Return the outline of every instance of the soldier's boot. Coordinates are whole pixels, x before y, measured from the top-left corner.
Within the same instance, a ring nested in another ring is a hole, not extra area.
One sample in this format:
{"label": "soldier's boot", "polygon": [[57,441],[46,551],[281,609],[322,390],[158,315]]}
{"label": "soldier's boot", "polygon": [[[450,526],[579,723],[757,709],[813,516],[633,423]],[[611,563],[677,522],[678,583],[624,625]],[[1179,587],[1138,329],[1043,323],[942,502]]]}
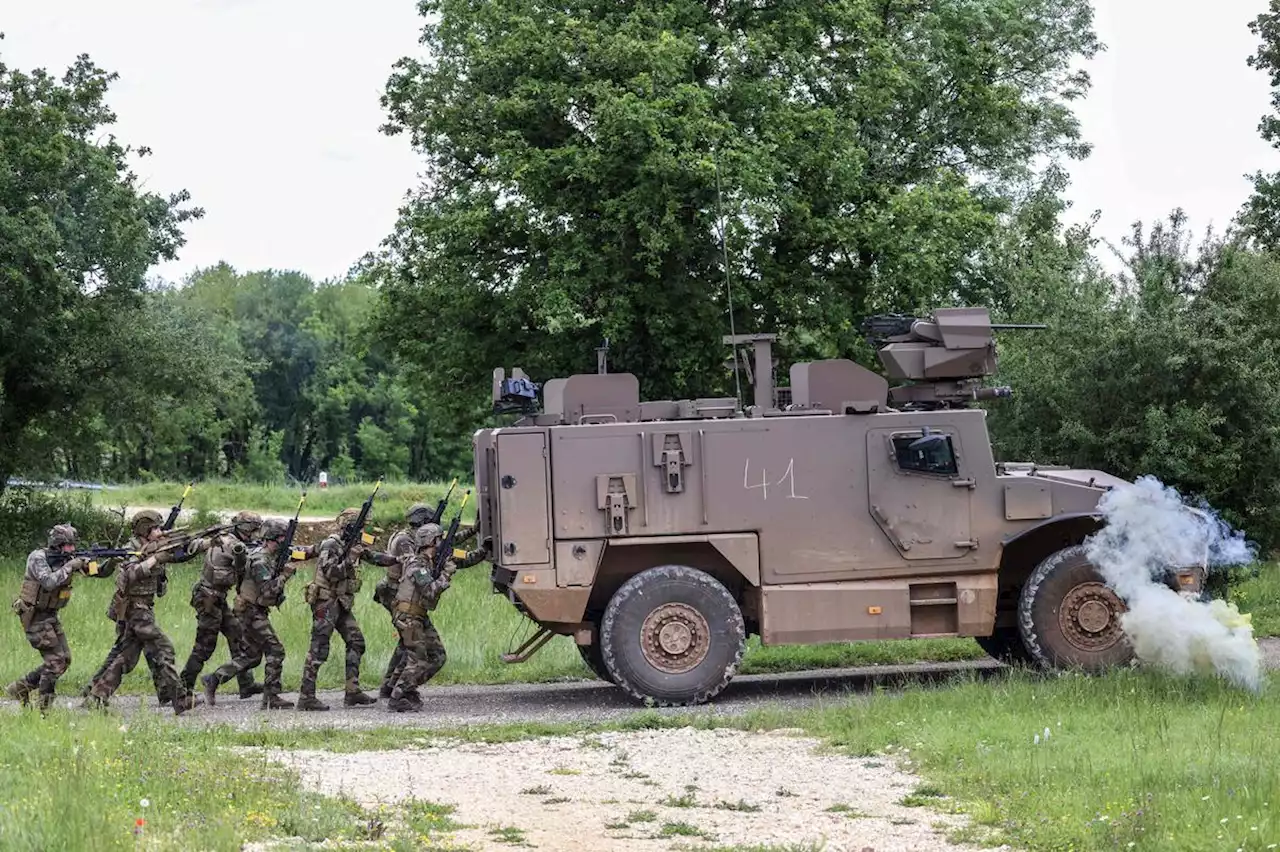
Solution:
{"label": "soldier's boot", "polygon": [[41,715],[45,715],[55,699],[55,693],[52,691],[48,692],[38,692],[38,704]]}
{"label": "soldier's boot", "polygon": [[264,693],[262,704],[262,709],[272,710],[277,709],[291,709],[295,706],[294,702],[283,699],[277,695]]}
{"label": "soldier's boot", "polygon": [[326,711],[330,709],[329,705],[322,703],[313,695],[301,695],[297,704],[298,711]]}
{"label": "soldier's boot", "polygon": [[379,690],[379,697],[383,699],[388,699],[391,697],[394,688],[392,683],[388,680],[384,680]]}
{"label": "soldier's boot", "polygon": [[416,704],[409,698],[403,695],[397,697],[393,695],[388,704],[388,709],[393,712],[415,712],[421,710],[421,704]]}
{"label": "soldier's boot", "polygon": [[264,685],[255,682],[250,678],[241,681],[239,695],[240,699],[246,699],[264,693]]}
{"label": "soldier's boot", "polygon": [[[171,704],[173,698],[171,690],[162,686],[157,689],[156,694],[158,705],[162,707]],[[191,691],[189,687],[187,691]]]}
{"label": "soldier's boot", "polygon": [[96,679],[92,679],[81,689],[80,696],[83,698],[87,698],[91,692],[96,683]]}
{"label": "soldier's boot", "polygon": [[211,707],[216,705],[216,695],[220,682],[216,674],[211,673],[203,676],[201,679],[204,689],[205,699]]}
{"label": "soldier's boot", "polygon": [[175,715],[180,715],[202,704],[202,699],[191,692],[185,692],[175,697],[172,703]]}
{"label": "soldier's boot", "polygon": [[377,699],[361,691],[356,680],[347,680],[344,698],[344,706],[348,707],[375,704]]}
{"label": "soldier's boot", "polygon": [[91,691],[84,699],[82,705],[85,709],[94,710],[105,710],[109,705],[109,699],[103,697]]}
{"label": "soldier's boot", "polygon": [[32,690],[31,686],[24,677],[7,685],[5,689],[6,694],[9,698],[19,701],[22,706],[27,706],[29,701],[29,697]]}

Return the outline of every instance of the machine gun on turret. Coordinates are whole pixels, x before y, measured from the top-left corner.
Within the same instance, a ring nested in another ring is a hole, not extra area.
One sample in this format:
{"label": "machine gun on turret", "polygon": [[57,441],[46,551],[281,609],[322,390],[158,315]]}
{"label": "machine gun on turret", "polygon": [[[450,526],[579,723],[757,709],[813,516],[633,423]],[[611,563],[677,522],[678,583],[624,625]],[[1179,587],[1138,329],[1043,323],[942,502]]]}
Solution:
{"label": "machine gun on turret", "polygon": [[1045,325],[991,323],[987,308],[947,308],[934,310],[931,320],[895,314],[869,316],[861,326],[869,342],[876,350],[890,380],[909,382],[892,387],[888,393],[891,404],[904,410],[929,410],[964,407],[975,401],[1007,397],[1013,393],[1010,387],[983,387],[983,378],[996,372],[997,360],[993,331],[1010,329],[1045,329]]}

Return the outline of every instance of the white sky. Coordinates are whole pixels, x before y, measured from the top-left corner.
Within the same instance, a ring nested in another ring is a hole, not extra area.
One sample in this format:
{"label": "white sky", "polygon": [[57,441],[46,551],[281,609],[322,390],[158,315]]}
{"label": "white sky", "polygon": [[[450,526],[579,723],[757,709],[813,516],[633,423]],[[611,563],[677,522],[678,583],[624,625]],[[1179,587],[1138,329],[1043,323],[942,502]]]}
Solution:
{"label": "white sky", "polygon": [[[403,194],[417,183],[418,162],[404,137],[387,137],[377,130],[385,115],[377,101],[396,58],[418,54],[419,18],[413,0],[310,0],[0,0],[0,60],[26,70],[42,66],[58,74],[81,52],[122,76],[109,95],[120,139],[154,149],[137,169],[152,190],[167,192],[186,186],[207,216],[187,227],[188,243],[178,261],[160,266],[156,273],[173,280],[223,259],[242,269],[299,269],[317,278],[338,276],[391,230]],[[1244,173],[1280,169],[1280,155],[1257,137],[1256,124],[1268,107],[1268,80],[1244,63],[1255,45],[1246,23],[1268,7],[1265,0],[1095,0],[1098,35],[1108,49],[1088,66],[1095,86],[1078,113],[1095,153],[1073,169],[1071,218],[1102,210],[1099,233],[1117,242],[1133,220],[1154,221],[1181,204],[1198,233],[1211,221],[1220,231],[1249,193]]]}

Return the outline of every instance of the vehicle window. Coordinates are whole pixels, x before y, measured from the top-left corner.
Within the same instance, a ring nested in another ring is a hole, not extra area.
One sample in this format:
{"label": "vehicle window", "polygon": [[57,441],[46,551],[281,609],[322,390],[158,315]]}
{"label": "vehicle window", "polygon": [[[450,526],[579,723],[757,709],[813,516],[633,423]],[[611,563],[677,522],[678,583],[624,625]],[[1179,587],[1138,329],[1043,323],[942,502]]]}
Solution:
{"label": "vehicle window", "polygon": [[920,434],[904,435],[896,435],[892,439],[899,468],[905,471],[954,475],[959,473],[952,443],[950,436],[935,434],[930,435],[925,441]]}

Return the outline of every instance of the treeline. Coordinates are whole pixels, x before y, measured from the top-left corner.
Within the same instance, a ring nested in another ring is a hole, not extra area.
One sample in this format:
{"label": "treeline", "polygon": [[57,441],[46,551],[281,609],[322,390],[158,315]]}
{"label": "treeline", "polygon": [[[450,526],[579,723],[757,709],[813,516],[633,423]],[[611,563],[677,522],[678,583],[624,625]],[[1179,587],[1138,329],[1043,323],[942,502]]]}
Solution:
{"label": "treeline", "polygon": [[[202,269],[178,286],[147,286],[146,268],[180,249],[188,198],[143,193],[127,165],[134,151],[100,139],[110,76],[82,60],[64,80],[2,68],[0,76],[0,256],[6,300],[0,307],[0,488],[9,472],[123,479],[227,476],[268,481],[294,476],[443,478],[470,471],[470,431],[487,422],[490,369],[520,365],[537,380],[595,368],[595,347],[608,338],[612,368],[636,373],[649,399],[734,393],[721,336],[731,330],[780,332],[780,377],[792,360],[842,356],[876,364],[858,326],[868,314],[981,303],[1005,320],[1048,323],[1048,331],[1003,334],[1001,381],[1016,393],[989,408],[998,456],[1104,468],[1126,477],[1148,472],[1213,504],[1267,547],[1280,544],[1280,497],[1271,474],[1279,449],[1280,179],[1262,174],[1227,234],[1195,241],[1178,212],[1119,246],[1123,272],[1108,273],[1090,224],[1064,228],[1066,162],[1089,155],[1071,107],[1090,87],[1078,63],[1099,51],[1087,0],[1030,0],[1020,3],[718,3],[581,4],[549,10],[518,1],[495,7],[448,1],[431,5],[422,40],[430,56],[396,63],[383,94],[387,134],[407,134],[425,164],[425,183],[411,194],[389,239],[341,281],[314,282],[295,272]],[[1260,49],[1245,61],[1280,81],[1280,13],[1273,8],[1251,24]],[[1259,127],[1273,143],[1280,119],[1268,115]]]}

